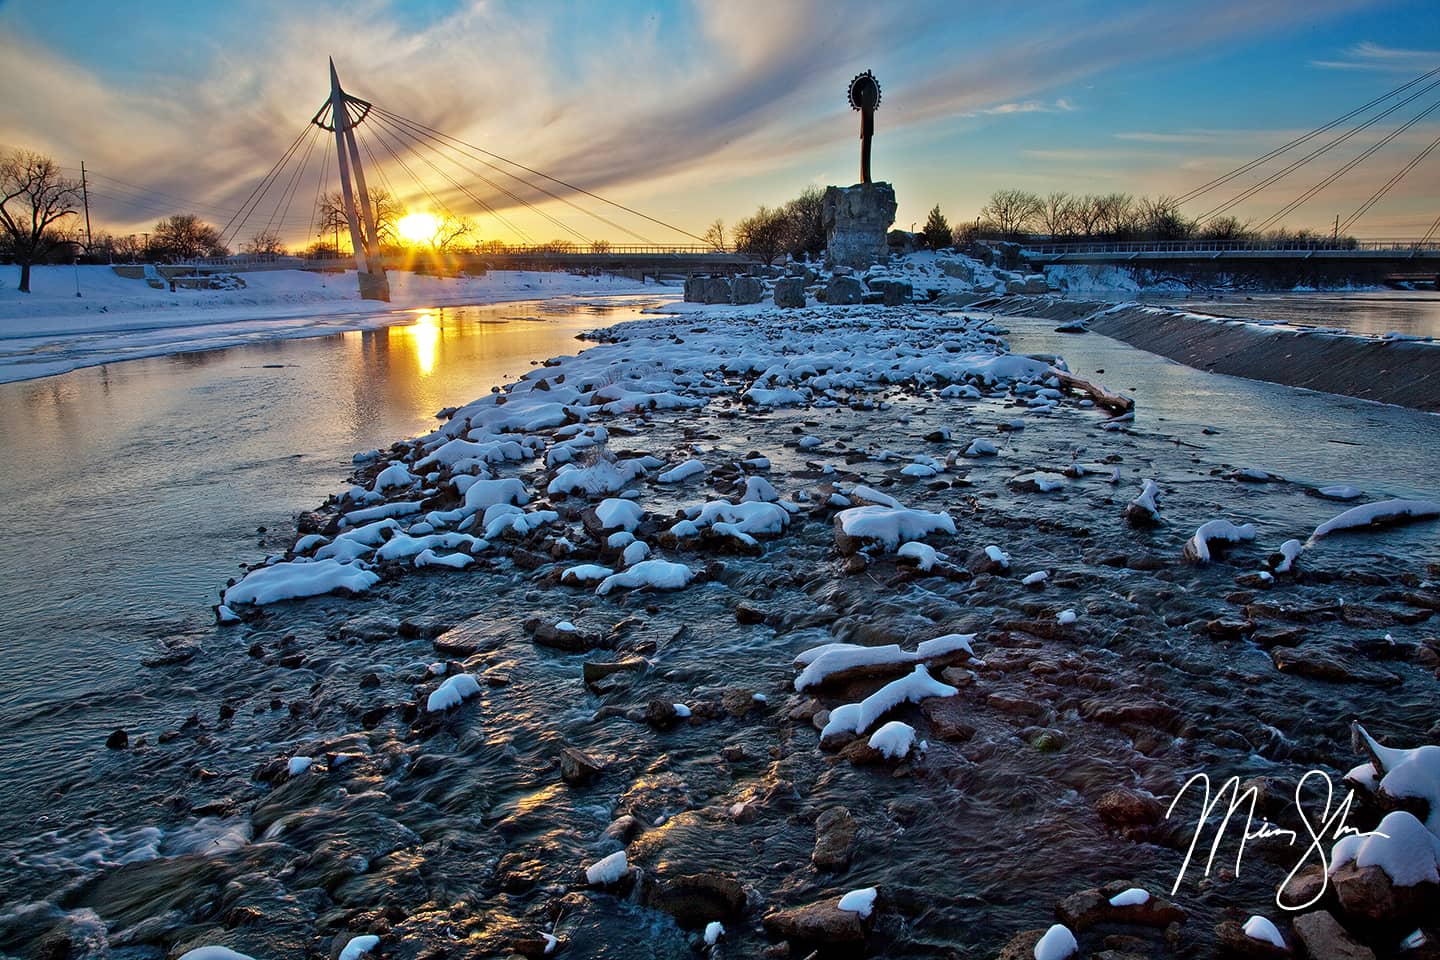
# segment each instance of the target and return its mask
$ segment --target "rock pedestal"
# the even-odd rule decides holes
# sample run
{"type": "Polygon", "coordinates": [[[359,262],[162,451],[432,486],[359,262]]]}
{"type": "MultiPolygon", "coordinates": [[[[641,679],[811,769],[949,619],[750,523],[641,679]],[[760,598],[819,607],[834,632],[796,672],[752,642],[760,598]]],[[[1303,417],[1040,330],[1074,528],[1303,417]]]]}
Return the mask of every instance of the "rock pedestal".
{"type": "Polygon", "coordinates": [[[897,208],[893,186],[883,182],[857,184],[847,188],[827,186],[823,203],[823,220],[827,241],[827,255],[832,264],[863,269],[888,258],[887,236],[897,208]]]}

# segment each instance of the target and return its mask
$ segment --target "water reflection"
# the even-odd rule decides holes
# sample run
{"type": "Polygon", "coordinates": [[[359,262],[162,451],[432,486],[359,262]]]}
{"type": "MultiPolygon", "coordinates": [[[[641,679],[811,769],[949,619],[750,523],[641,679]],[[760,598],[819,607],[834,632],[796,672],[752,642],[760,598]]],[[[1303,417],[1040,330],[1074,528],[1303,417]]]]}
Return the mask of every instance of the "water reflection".
{"type": "MultiPolygon", "coordinates": [[[[468,401],[524,373],[533,362],[583,349],[576,333],[633,317],[650,301],[628,299],[601,316],[587,307],[547,303],[544,322],[504,322],[503,317],[539,312],[533,303],[420,311],[413,324],[120,363],[0,387],[0,494],[7,506],[7,535],[0,539],[0,690],[0,763],[10,784],[25,783],[24,764],[44,762],[44,750],[10,734],[14,725],[85,689],[102,688],[117,698],[142,673],[138,661],[160,641],[207,629],[216,589],[258,554],[256,528],[283,526],[294,513],[311,508],[342,486],[353,453],[432,429],[436,410],[468,401]],[[104,663],[104,681],[93,670],[104,663]]],[[[94,744],[96,731],[77,723],[62,733],[64,743],[94,744]]],[[[103,725],[107,711],[97,708],[92,722],[103,725]]],[[[64,749],[52,739],[45,750],[64,749]]],[[[278,540],[259,549],[280,549],[278,540]]]]}

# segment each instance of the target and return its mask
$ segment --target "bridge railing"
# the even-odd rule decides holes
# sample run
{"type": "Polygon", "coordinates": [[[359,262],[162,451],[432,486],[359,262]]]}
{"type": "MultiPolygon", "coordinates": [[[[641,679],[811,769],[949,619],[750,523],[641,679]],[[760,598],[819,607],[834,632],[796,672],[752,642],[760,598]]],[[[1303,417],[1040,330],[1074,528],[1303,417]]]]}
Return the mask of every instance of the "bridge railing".
{"type": "Polygon", "coordinates": [[[1078,241],[1056,242],[1025,242],[1021,244],[1024,253],[1035,256],[1050,256],[1070,254],[1184,253],[1268,252],[1304,253],[1321,251],[1344,252],[1354,251],[1416,253],[1440,253],[1440,242],[1423,243],[1418,239],[1399,239],[1349,240],[1318,239],[1313,241],[1277,240],[1203,240],[1096,242],[1078,241]]]}

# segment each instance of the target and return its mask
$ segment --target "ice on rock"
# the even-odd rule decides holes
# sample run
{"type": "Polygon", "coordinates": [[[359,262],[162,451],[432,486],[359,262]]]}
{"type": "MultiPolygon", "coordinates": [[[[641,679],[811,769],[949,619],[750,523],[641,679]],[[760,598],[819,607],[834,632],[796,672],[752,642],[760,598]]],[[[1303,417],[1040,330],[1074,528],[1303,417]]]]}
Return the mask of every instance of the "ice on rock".
{"type": "Polygon", "coordinates": [[[223,601],[226,606],[241,604],[262,605],[280,601],[327,594],[339,588],[361,593],[378,582],[379,576],[373,572],[332,559],[309,562],[283,562],[251,571],[239,582],[225,591],[223,601]]]}
{"type": "Polygon", "coordinates": [[[868,740],[868,746],[878,751],[888,759],[900,759],[908,755],[915,741],[916,734],[914,728],[904,722],[896,720],[887,722],[876,730],[868,740]]]}
{"type": "Polygon", "coordinates": [[[859,703],[849,703],[835,708],[821,734],[822,739],[844,733],[863,734],[886,712],[905,702],[918,702],[930,697],[947,697],[956,695],[959,689],[932,679],[925,665],[916,666],[911,674],[888,683],[859,703]]]}
{"type": "Polygon", "coordinates": [[[219,604],[216,608],[216,618],[218,623],[223,624],[232,624],[240,621],[241,619],[237,613],[228,606],[224,604],[219,604]]]}
{"type": "Polygon", "coordinates": [[[463,569],[474,563],[474,558],[467,554],[459,552],[446,554],[437,554],[434,550],[426,548],[419,553],[414,559],[413,563],[416,568],[443,567],[450,569],[463,569]]]}
{"type": "Polygon", "coordinates": [[[389,489],[407,487],[413,485],[418,478],[411,474],[404,464],[400,462],[393,462],[377,474],[371,488],[373,492],[382,493],[389,489]]]}
{"type": "Polygon", "coordinates": [[[1008,568],[1010,565],[1010,556],[996,545],[990,545],[984,548],[984,552],[989,560],[1003,568],[1008,568]]]}
{"type": "Polygon", "coordinates": [[[1377,866],[1398,886],[1405,887],[1425,883],[1440,883],[1440,838],[1433,834],[1410,812],[1402,810],[1388,813],[1370,835],[1351,834],[1341,839],[1332,849],[1329,873],[1333,875],[1341,866],[1352,862],[1358,867],[1377,866]]]}
{"type": "Polygon", "coordinates": [[[459,705],[463,700],[480,692],[479,684],[471,674],[460,673],[447,678],[428,698],[426,706],[427,712],[439,712],[459,705]]]}
{"type": "Polygon", "coordinates": [[[1033,951],[1034,960],[1065,960],[1078,952],[1078,944],[1072,932],[1064,924],[1053,924],[1037,942],[1033,951]]]}
{"type": "Polygon", "coordinates": [[[454,551],[463,547],[473,550],[482,550],[489,546],[487,542],[463,533],[443,533],[415,537],[405,534],[397,534],[375,551],[374,559],[378,561],[406,559],[439,549],[454,551]]]}
{"type": "Polygon", "coordinates": [[[490,480],[478,480],[470,485],[464,494],[464,509],[469,513],[479,513],[496,504],[522,505],[529,501],[529,495],[522,481],[516,478],[505,478],[490,480]]]}
{"type": "Polygon", "coordinates": [[[607,498],[595,507],[596,516],[603,530],[614,530],[633,531],[638,525],[645,512],[643,507],[629,499],[607,498]]]}
{"type": "Polygon", "coordinates": [[[588,883],[595,886],[601,886],[615,883],[625,876],[629,869],[625,851],[621,850],[606,857],[589,866],[586,870],[586,878],[588,883]]]}
{"type": "Polygon", "coordinates": [[[1108,899],[1111,906],[1119,907],[1144,904],[1150,901],[1150,894],[1142,888],[1131,887],[1108,899]]]}
{"type": "Polygon", "coordinates": [[[858,914],[862,919],[868,918],[873,911],[878,892],[876,887],[869,887],[851,891],[843,895],[837,903],[838,909],[858,914]]]}
{"type": "Polygon", "coordinates": [[[904,651],[897,645],[864,646],[846,643],[829,643],[803,651],[795,657],[795,664],[804,668],[793,684],[797,692],[822,684],[830,677],[841,672],[867,666],[908,665],[945,657],[962,651],[973,656],[972,642],[975,634],[949,634],[919,643],[914,652],[904,651]]]}
{"type": "Polygon", "coordinates": [[[988,440],[983,438],[976,438],[969,444],[964,452],[964,456],[973,458],[998,455],[999,451],[995,444],[988,440]]]}
{"type": "Polygon", "coordinates": [[[1203,564],[1209,563],[1212,558],[1210,543],[1216,541],[1235,543],[1254,540],[1256,529],[1253,524],[1237,525],[1225,519],[1215,519],[1202,524],[1185,544],[1184,551],[1185,556],[1203,564]]]}
{"type": "Polygon", "coordinates": [[[1246,936],[1252,939],[1270,944],[1281,949],[1287,949],[1287,945],[1283,937],[1273,922],[1266,918],[1253,914],[1243,925],[1243,931],[1246,936]]]}
{"type": "Polygon", "coordinates": [[[294,756],[289,759],[287,763],[287,771],[289,776],[296,777],[306,772],[313,765],[314,761],[312,757],[294,756]]]}
{"type": "Polygon", "coordinates": [[[710,921],[704,929],[703,936],[704,943],[711,946],[715,945],[724,934],[725,929],[722,923],[718,921],[710,921]]]}
{"type": "Polygon", "coordinates": [[[690,459],[672,469],[660,474],[656,478],[657,482],[669,484],[680,483],[695,476],[705,473],[705,467],[702,461],[695,459],[690,459]]]}
{"type": "Polygon", "coordinates": [[[255,960],[248,955],[242,954],[226,947],[211,945],[193,949],[180,956],[178,960],[255,960]]]}
{"type": "Polygon", "coordinates": [[[1305,548],[1303,543],[1296,539],[1288,539],[1279,548],[1280,560],[1274,567],[1274,572],[1279,573],[1291,572],[1295,562],[1303,552],[1305,548]]]}
{"type": "Polygon", "coordinates": [[[1405,499],[1393,499],[1358,506],[1344,512],[1316,527],[1310,538],[1311,542],[1339,530],[1355,529],[1400,522],[1409,519],[1423,519],[1440,516],[1440,502],[1429,500],[1405,499]]]}
{"type": "Polygon", "coordinates": [[[1129,503],[1131,513],[1148,517],[1151,522],[1156,523],[1160,522],[1160,516],[1157,499],[1160,491],[1155,481],[1147,478],[1142,481],[1142,493],[1129,503]]]}
{"type": "Polygon", "coordinates": [[[1076,622],[1078,617],[1074,609],[1066,609],[1057,614],[1056,619],[1060,625],[1070,625],[1076,622]]]}
{"type": "Polygon", "coordinates": [[[917,479],[923,479],[933,477],[939,472],[936,468],[928,464],[916,462],[908,465],[900,470],[901,474],[905,476],[917,479]]]}
{"type": "Polygon", "coordinates": [[[613,462],[602,460],[590,466],[582,468],[566,463],[546,487],[549,494],[597,496],[617,493],[638,478],[645,475],[647,467],[642,457],[613,462]]]}
{"type": "Polygon", "coordinates": [[[736,532],[751,536],[780,535],[790,522],[790,513],[778,503],[755,501],[732,503],[725,501],[711,501],[698,508],[687,509],[686,513],[697,530],[727,524],[736,532]]]}
{"type": "Polygon", "coordinates": [[[610,575],[603,580],[596,589],[596,595],[606,595],[616,588],[634,588],[647,587],[658,590],[678,590],[688,585],[695,575],[686,565],[658,559],[652,559],[640,562],[622,572],[610,575]]]}
{"type": "Polygon", "coordinates": [[[842,510],[837,516],[839,527],[846,535],[862,540],[881,544],[888,550],[895,550],[902,541],[918,540],[938,531],[953,535],[956,531],[953,519],[947,514],[911,509],[871,505],[842,510]]]}
{"type": "Polygon", "coordinates": [[[1428,806],[1426,826],[1433,833],[1440,837],[1440,746],[1431,744],[1411,749],[1384,747],[1376,741],[1358,723],[1353,726],[1354,739],[1380,764],[1377,772],[1374,763],[1365,765],[1369,770],[1373,790],[1381,791],[1394,800],[1424,800],[1428,806]]]}
{"type": "Polygon", "coordinates": [[[912,541],[902,544],[897,551],[897,556],[904,558],[915,560],[915,566],[922,571],[930,571],[935,565],[939,556],[935,548],[918,541],[912,541]]]}
{"type": "Polygon", "coordinates": [[[338,960],[360,960],[361,957],[377,948],[381,939],[376,935],[361,935],[350,939],[339,955],[338,960]]]}
{"type": "Polygon", "coordinates": [[[1048,580],[1049,576],[1047,571],[1036,571],[1024,577],[1021,581],[1022,585],[1029,586],[1039,585],[1044,583],[1048,580]]]}
{"type": "Polygon", "coordinates": [[[602,581],[616,573],[612,568],[594,564],[583,564],[566,568],[561,574],[561,583],[566,585],[583,586],[602,581]]]}
{"type": "Polygon", "coordinates": [[[647,559],[650,554],[650,546],[643,541],[635,540],[627,545],[622,552],[621,559],[622,565],[629,567],[633,566],[647,559]]]}
{"type": "Polygon", "coordinates": [[[798,442],[799,449],[804,450],[809,450],[821,446],[822,442],[820,438],[812,435],[808,435],[801,438],[798,442]]]}
{"type": "Polygon", "coordinates": [[[681,718],[688,718],[692,716],[692,711],[688,706],[682,703],[675,703],[671,705],[676,717],[681,718]]]}
{"type": "Polygon", "coordinates": [[[746,480],[744,492],[740,499],[742,503],[747,502],[774,502],[780,499],[778,493],[768,479],[758,476],[748,476],[746,480]]]}
{"type": "Polygon", "coordinates": [[[406,516],[423,512],[424,504],[418,501],[396,501],[345,513],[340,520],[340,527],[350,527],[368,524],[376,520],[406,516]]]}

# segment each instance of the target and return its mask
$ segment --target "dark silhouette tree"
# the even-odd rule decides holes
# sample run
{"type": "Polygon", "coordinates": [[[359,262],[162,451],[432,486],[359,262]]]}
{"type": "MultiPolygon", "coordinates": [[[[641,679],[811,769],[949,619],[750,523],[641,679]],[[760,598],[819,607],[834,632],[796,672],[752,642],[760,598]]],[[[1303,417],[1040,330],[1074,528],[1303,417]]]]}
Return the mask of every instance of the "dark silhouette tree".
{"type": "Polygon", "coordinates": [[[928,247],[937,250],[950,245],[952,241],[952,231],[947,219],[942,213],[938,203],[930,212],[922,231],[923,236],[928,247]]]}
{"type": "Polygon", "coordinates": [[[177,214],[157,222],[150,236],[150,253],[161,260],[178,261],[228,256],[230,250],[222,243],[219,231],[214,227],[193,214],[177,214]]]}
{"type": "Polygon", "coordinates": [[[26,150],[15,150],[0,156],[0,227],[10,254],[20,266],[19,292],[30,293],[31,265],[41,261],[65,239],[57,225],[77,212],[81,201],[80,183],[61,176],[59,167],[51,158],[26,150]]]}

